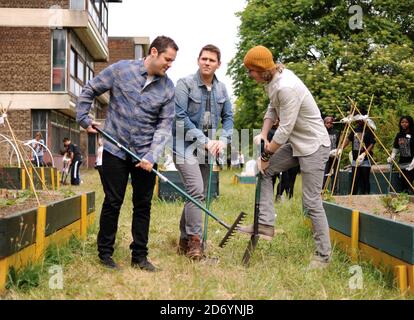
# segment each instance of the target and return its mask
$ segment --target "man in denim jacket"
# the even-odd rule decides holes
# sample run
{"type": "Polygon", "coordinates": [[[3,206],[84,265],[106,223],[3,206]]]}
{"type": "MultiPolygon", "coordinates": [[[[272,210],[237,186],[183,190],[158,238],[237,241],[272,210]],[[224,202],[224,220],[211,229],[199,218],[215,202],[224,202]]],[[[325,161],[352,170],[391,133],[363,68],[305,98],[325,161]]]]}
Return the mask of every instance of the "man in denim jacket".
{"type": "MultiPolygon", "coordinates": [[[[220,66],[221,52],[215,45],[206,45],[201,49],[198,59],[199,70],[194,74],[181,79],[177,83],[175,93],[175,108],[176,114],[173,132],[174,161],[187,191],[191,196],[200,202],[204,200],[208,182],[209,172],[209,161],[214,161],[213,157],[217,157],[230,141],[233,127],[233,119],[232,106],[225,85],[218,80],[214,73],[220,66]],[[223,127],[218,132],[220,121],[223,127]]],[[[198,260],[203,257],[201,240],[202,230],[202,211],[191,202],[187,201],[184,207],[180,223],[180,236],[178,253],[185,255],[191,259],[198,260]]]]}

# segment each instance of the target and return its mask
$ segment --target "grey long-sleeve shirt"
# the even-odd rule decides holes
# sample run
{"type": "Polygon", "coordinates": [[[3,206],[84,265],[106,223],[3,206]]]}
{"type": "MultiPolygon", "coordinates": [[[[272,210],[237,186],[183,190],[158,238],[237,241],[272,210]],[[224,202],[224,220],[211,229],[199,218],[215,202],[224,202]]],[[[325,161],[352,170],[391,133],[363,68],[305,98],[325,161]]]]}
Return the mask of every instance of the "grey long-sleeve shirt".
{"type": "Polygon", "coordinates": [[[291,143],[293,151],[293,156],[306,156],[316,152],[321,145],[328,147],[330,146],[330,140],[322,119],[320,111],[311,93],[301,80],[290,70],[285,69],[280,73],[276,73],[272,80],[266,87],[270,102],[264,118],[274,120],[278,117],[280,120],[278,129],[273,137],[274,141],[279,144],[283,144],[287,142],[291,143]]]}

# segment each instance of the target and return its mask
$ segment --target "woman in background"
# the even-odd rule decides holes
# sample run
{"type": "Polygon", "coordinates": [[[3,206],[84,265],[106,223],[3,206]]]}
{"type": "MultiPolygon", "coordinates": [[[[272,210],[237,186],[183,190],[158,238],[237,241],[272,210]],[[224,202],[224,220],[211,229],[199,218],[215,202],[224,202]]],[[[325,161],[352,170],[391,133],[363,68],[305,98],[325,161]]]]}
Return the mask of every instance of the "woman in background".
{"type": "Polygon", "coordinates": [[[414,180],[414,122],[412,116],[401,116],[399,123],[399,129],[400,129],[395,138],[391,155],[387,160],[388,163],[392,163],[396,156],[398,151],[400,155],[398,164],[405,177],[405,179],[400,173],[400,180],[403,192],[413,194],[414,191],[410,185],[412,185],[414,180]]]}

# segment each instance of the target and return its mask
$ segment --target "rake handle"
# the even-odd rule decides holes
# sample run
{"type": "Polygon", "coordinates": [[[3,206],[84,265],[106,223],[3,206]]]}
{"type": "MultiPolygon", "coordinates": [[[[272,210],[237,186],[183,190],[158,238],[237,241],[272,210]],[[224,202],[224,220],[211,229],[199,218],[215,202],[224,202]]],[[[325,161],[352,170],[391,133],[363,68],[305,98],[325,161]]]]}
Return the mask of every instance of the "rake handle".
{"type": "MultiPolygon", "coordinates": [[[[183,196],[187,199],[193,203],[200,209],[210,216],[215,220],[221,225],[227,229],[231,227],[225,223],[220,219],[216,215],[206,208],[195,199],[188,194],[171,181],[157,170],[153,168],[150,170],[155,173],[162,181],[167,183],[183,196]]],[[[94,125],[92,127],[99,133],[105,137],[105,138],[135,159],[141,162],[143,160],[139,156],[134,153],[120,143],[107,133],[101,129],[94,125]]]]}

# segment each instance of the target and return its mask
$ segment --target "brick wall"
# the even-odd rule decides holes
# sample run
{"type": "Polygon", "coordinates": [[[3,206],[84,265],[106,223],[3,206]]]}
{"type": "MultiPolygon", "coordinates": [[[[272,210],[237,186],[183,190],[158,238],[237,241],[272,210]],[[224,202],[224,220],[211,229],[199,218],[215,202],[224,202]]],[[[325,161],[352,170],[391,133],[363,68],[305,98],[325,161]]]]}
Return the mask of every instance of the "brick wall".
{"type": "Polygon", "coordinates": [[[110,65],[120,60],[131,60],[135,59],[135,48],[134,41],[131,39],[118,40],[114,39],[109,39],[108,47],[109,47],[109,63],[95,63],[95,75],[96,75],[105,68],[110,65]]]}
{"type": "Polygon", "coordinates": [[[14,28],[0,27],[0,69],[1,73],[0,80],[0,91],[50,91],[51,81],[51,31],[47,28],[14,28]]]}
{"type": "MultiPolygon", "coordinates": [[[[31,110],[12,110],[8,112],[8,119],[15,135],[17,140],[28,140],[32,138],[31,125],[31,110]]],[[[2,142],[0,145],[1,146],[0,159],[0,167],[4,165],[9,165],[9,159],[13,149],[11,147],[8,143],[2,142]]],[[[11,138],[11,134],[7,125],[3,126],[0,126],[0,133],[6,135],[11,138]]],[[[4,140],[1,136],[0,141],[4,140]]],[[[29,149],[23,149],[27,151],[29,149]]]]}
{"type": "Polygon", "coordinates": [[[61,7],[63,9],[68,9],[69,7],[69,1],[71,0],[0,0],[0,7],[9,8],[49,8],[52,6],[57,5],[61,7]]]}

